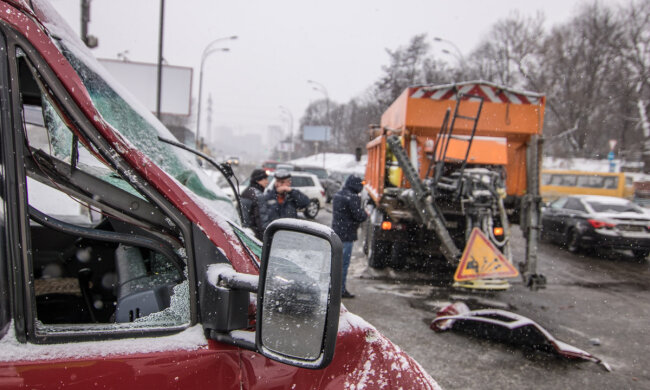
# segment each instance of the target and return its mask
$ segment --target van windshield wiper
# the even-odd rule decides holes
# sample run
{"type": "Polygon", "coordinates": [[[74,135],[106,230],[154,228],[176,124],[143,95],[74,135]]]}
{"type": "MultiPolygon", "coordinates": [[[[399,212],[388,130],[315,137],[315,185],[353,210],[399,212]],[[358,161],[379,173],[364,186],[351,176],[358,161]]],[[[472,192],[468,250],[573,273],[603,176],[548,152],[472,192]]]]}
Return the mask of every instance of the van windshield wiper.
{"type": "Polygon", "coordinates": [[[204,159],[216,168],[225,178],[232,189],[236,200],[238,213],[241,221],[243,221],[243,216],[239,191],[239,183],[237,177],[235,176],[231,166],[227,163],[219,163],[215,161],[209,156],[186,145],[176,141],[171,140],[158,136],[158,140],[162,142],[182,149],[192,153],[204,159]],[[237,184],[233,183],[232,179],[234,179],[237,184]]]}

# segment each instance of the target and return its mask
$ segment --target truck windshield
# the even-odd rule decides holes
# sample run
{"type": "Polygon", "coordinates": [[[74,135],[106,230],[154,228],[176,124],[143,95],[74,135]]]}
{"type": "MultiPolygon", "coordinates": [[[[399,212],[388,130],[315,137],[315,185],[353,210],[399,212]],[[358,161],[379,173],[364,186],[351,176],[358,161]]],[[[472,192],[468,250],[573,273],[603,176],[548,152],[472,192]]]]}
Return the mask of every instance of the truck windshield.
{"type": "Polygon", "coordinates": [[[54,41],[77,73],[85,86],[96,109],[113,128],[155,164],[201,199],[209,208],[234,221],[240,220],[231,201],[201,168],[190,153],[158,141],[158,136],[168,139],[175,139],[169,130],[157,120],[157,118],[118,84],[112,78],[81,43],[70,39],[66,39],[66,35],[59,35],[54,41]]]}

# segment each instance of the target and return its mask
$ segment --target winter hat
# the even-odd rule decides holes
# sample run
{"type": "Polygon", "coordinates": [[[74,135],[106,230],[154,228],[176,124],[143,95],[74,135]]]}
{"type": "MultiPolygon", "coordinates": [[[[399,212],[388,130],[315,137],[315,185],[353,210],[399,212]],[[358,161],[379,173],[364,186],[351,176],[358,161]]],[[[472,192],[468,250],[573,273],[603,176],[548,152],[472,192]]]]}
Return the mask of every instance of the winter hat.
{"type": "Polygon", "coordinates": [[[354,175],[350,175],[346,180],[344,186],[344,187],[349,189],[355,193],[359,193],[363,190],[363,186],[362,179],[354,175]]]}
{"type": "Polygon", "coordinates": [[[255,183],[266,178],[268,178],[268,176],[265,170],[263,169],[255,169],[251,174],[250,179],[251,177],[251,182],[255,182],[255,183]]]}
{"type": "Polygon", "coordinates": [[[274,175],[276,179],[280,180],[290,178],[291,176],[291,175],[290,171],[282,169],[278,170],[277,170],[274,175]]]}

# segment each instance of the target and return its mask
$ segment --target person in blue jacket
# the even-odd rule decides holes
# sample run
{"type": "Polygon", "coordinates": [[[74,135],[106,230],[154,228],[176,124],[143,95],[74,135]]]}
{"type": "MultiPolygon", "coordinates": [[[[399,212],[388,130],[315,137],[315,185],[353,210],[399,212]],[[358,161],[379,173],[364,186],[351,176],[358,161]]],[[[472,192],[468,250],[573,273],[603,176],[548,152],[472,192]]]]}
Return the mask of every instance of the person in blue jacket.
{"type": "Polygon", "coordinates": [[[304,194],[298,190],[291,187],[291,172],[284,170],[279,170],[274,173],[275,180],[273,188],[266,193],[263,198],[264,206],[262,210],[262,218],[264,225],[264,229],[273,221],[280,218],[297,218],[297,209],[301,209],[307,207],[311,200],[304,194]]]}
{"type": "Polygon", "coordinates": [[[343,259],[342,298],[352,298],[355,296],[349,292],[346,287],[346,280],[352,252],[353,244],[357,239],[357,230],[360,224],[366,220],[367,214],[361,205],[359,194],[363,189],[363,184],[361,178],[351,175],[346,180],[343,188],[334,195],[333,200],[333,207],[332,228],[342,241],[343,245],[343,259]]]}

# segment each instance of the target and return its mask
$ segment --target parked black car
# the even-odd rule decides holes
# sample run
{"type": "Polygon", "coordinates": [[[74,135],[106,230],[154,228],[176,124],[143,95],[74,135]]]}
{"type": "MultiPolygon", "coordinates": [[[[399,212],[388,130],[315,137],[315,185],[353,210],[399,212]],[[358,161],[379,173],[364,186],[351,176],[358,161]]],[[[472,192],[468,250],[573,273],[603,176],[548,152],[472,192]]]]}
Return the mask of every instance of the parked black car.
{"type": "Polygon", "coordinates": [[[318,282],[309,275],[295,263],[287,259],[276,256],[273,260],[274,268],[274,277],[266,282],[274,289],[269,293],[266,299],[269,300],[271,306],[276,312],[291,315],[301,315],[305,316],[313,314],[316,309],[321,306],[319,303],[321,292],[318,282]],[[287,302],[293,302],[293,305],[288,305],[287,302]]]}
{"type": "Polygon", "coordinates": [[[545,206],[542,210],[542,239],[553,241],[563,244],[571,253],[586,249],[606,248],[631,250],[635,257],[640,260],[645,259],[650,253],[650,215],[642,208],[628,200],[614,197],[587,195],[575,195],[560,198],[545,206]]]}

